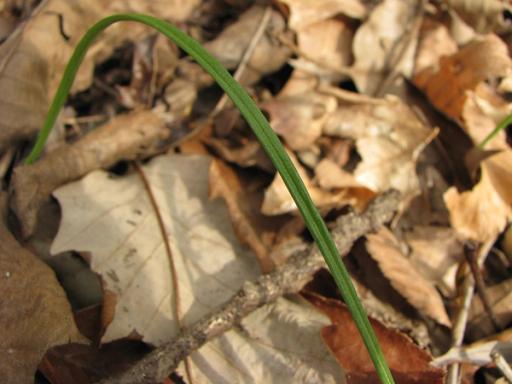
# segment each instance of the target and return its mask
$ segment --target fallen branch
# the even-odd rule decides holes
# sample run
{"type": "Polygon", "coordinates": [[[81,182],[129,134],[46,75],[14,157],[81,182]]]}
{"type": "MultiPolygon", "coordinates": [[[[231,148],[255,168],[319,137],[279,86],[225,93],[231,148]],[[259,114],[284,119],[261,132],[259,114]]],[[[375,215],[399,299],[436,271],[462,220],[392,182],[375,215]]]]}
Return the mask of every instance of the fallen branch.
{"type": "Polygon", "coordinates": [[[164,118],[151,111],[135,111],[114,118],[109,122],[96,129],[74,144],[61,146],[34,164],[17,166],[14,171],[11,187],[13,193],[11,204],[20,221],[24,238],[30,236],[35,228],[38,212],[41,205],[49,199],[51,193],[58,187],[68,182],[75,180],[96,169],[109,167],[121,160],[130,160],[156,153],[159,140],[166,140],[170,135],[170,130],[166,125],[164,118]]]}
{"type": "MultiPolygon", "coordinates": [[[[326,265],[317,247],[312,245],[295,253],[281,266],[271,273],[262,276],[254,282],[246,282],[242,288],[228,301],[217,310],[196,323],[168,343],[157,348],[128,370],[114,377],[100,381],[104,384],[154,383],[163,381],[178,365],[182,360],[207,342],[221,335],[235,326],[246,316],[258,308],[274,301],[282,295],[299,292],[313,277],[316,272],[326,265]]],[[[350,213],[339,218],[336,222],[332,235],[341,255],[347,254],[355,241],[366,233],[373,231],[391,219],[399,203],[399,193],[395,191],[390,191],[376,198],[364,213],[360,214],[350,213]]]]}

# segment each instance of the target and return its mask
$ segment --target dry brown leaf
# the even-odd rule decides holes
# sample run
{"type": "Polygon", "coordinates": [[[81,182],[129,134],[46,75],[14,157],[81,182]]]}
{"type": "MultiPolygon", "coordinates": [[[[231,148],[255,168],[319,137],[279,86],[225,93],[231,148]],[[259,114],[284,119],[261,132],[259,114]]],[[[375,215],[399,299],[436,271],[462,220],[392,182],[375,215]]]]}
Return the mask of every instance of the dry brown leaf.
{"type": "Polygon", "coordinates": [[[405,233],[405,238],[411,249],[411,253],[409,259],[414,268],[424,277],[438,287],[445,296],[452,297],[456,294],[456,276],[458,264],[464,259],[463,250],[463,245],[457,238],[454,230],[448,227],[420,226],[415,226],[411,231],[405,233]]]}
{"type": "Polygon", "coordinates": [[[255,189],[254,185],[259,183],[249,175],[242,176],[222,161],[215,159],[211,164],[209,171],[209,190],[210,198],[222,197],[228,208],[235,232],[242,244],[246,244],[251,248],[258,258],[262,272],[267,273],[274,269],[274,264],[269,255],[272,244],[273,233],[277,232],[286,223],[286,219],[271,218],[261,214],[260,208],[263,197],[260,188],[255,189]]]}
{"type": "Polygon", "coordinates": [[[462,238],[474,240],[480,242],[486,242],[495,239],[505,228],[512,213],[511,207],[512,199],[510,188],[512,177],[512,151],[508,150],[493,156],[482,162],[481,178],[477,185],[470,191],[460,193],[452,186],[444,195],[444,199],[450,214],[450,219],[452,226],[462,238]]]}
{"type": "Polygon", "coordinates": [[[340,188],[349,187],[362,187],[356,180],[353,175],[339,167],[335,162],[327,158],[324,158],[319,162],[315,168],[315,180],[320,187],[326,189],[340,188]]]}
{"type": "Polygon", "coordinates": [[[450,326],[451,322],[446,312],[442,298],[431,282],[417,271],[413,263],[403,255],[400,245],[394,234],[385,228],[374,234],[367,235],[367,241],[366,246],[370,255],[376,260],[382,272],[389,280],[392,286],[413,306],[421,313],[430,317],[445,326],[450,326]]]}
{"type": "Polygon", "coordinates": [[[353,50],[355,60],[352,70],[352,76],[357,87],[360,92],[369,95],[380,95],[385,89],[385,81],[400,75],[408,77],[413,73],[414,57],[419,29],[418,18],[423,6],[422,1],[410,0],[384,0],[373,9],[369,17],[362,26],[358,28],[354,37],[353,50]]]}
{"type": "Polygon", "coordinates": [[[52,270],[34,255],[21,246],[2,223],[0,229],[0,288],[2,295],[0,302],[0,338],[2,342],[1,348],[3,357],[0,366],[0,376],[3,383],[33,383],[36,370],[38,365],[45,353],[50,347],[71,342],[81,342],[85,340],[80,334],[76,327],[68,301],[52,270]]]}
{"type": "Polygon", "coordinates": [[[471,42],[452,55],[441,59],[438,68],[429,67],[417,74],[413,81],[427,96],[432,104],[449,117],[460,123],[464,122],[462,116],[463,110],[469,91],[475,90],[478,84],[485,81],[495,85],[497,79],[509,76],[512,71],[512,65],[506,44],[498,37],[494,35],[486,35],[484,38],[471,42]]]}
{"type": "Polygon", "coordinates": [[[303,68],[314,75],[329,79],[332,82],[339,82],[345,77],[342,73],[347,72],[346,68],[351,64],[352,58],[351,48],[354,32],[348,20],[340,17],[336,17],[320,21],[309,25],[301,29],[297,32],[297,38],[299,53],[299,58],[292,61],[295,68],[303,68]]]}
{"type": "MultiPolygon", "coordinates": [[[[380,382],[361,338],[346,306],[335,300],[323,298],[315,295],[307,294],[307,299],[317,308],[328,316],[333,324],[324,328],[322,332],[322,336],[332,352],[346,372],[348,384],[353,384],[359,383],[364,384],[380,382]]],[[[432,358],[429,353],[416,346],[409,338],[402,334],[386,327],[376,320],[370,319],[372,326],[375,331],[386,360],[397,383],[406,384],[443,384],[444,371],[431,365],[432,358]]]]}
{"type": "Polygon", "coordinates": [[[34,230],[37,220],[37,215],[42,203],[47,201],[52,191],[59,186],[63,184],[81,177],[93,170],[111,166],[121,160],[134,159],[144,154],[148,155],[155,152],[158,148],[159,141],[169,137],[170,131],[166,126],[164,118],[158,114],[151,111],[136,111],[123,115],[119,115],[104,125],[99,127],[74,144],[61,146],[39,161],[31,165],[21,165],[15,168],[11,185],[13,193],[12,200],[12,206],[20,221],[24,236],[29,236],[34,230]]]}
{"type": "MultiPolygon", "coordinates": [[[[0,148],[14,140],[29,137],[40,128],[48,107],[48,103],[54,95],[65,65],[82,34],[99,19],[116,12],[138,12],[152,14],[172,20],[184,20],[198,4],[199,0],[175,0],[168,2],[144,2],[129,0],[115,0],[108,2],[98,1],[83,1],[49,0],[42,3],[29,20],[17,29],[0,48],[0,89],[9,89],[0,96],[0,148]],[[59,28],[59,14],[63,19],[63,29],[69,40],[64,37],[59,28]]],[[[108,56],[116,46],[128,39],[132,39],[148,33],[149,29],[137,24],[128,25],[121,23],[108,29],[89,52],[79,72],[73,87],[74,91],[83,90],[91,84],[93,66],[95,61],[108,56]]]]}
{"type": "MultiPolygon", "coordinates": [[[[336,207],[341,207],[349,204],[354,205],[357,209],[362,209],[373,196],[373,193],[364,188],[348,188],[331,192],[322,189],[315,186],[303,168],[298,162],[293,154],[289,152],[289,155],[311,196],[316,206],[322,209],[330,209],[336,207]]],[[[286,186],[280,175],[276,174],[275,178],[265,192],[264,200],[260,211],[266,215],[277,215],[297,211],[297,207],[286,186]]]]}
{"type": "MultiPolygon", "coordinates": [[[[169,262],[163,246],[163,240],[147,196],[137,175],[114,179],[104,172],[95,171],[80,181],[58,189],[55,194],[63,208],[63,222],[51,251],[58,252],[68,248],[91,253],[91,268],[102,275],[106,292],[116,301],[113,321],[107,327],[103,342],[139,333],[146,342],[158,345],[167,342],[180,331],[173,313],[174,298],[169,262]]],[[[236,292],[246,280],[253,280],[260,274],[253,254],[240,246],[232,229],[227,209],[222,201],[208,201],[208,174],[210,159],[204,156],[173,155],[157,157],[143,168],[161,212],[171,249],[180,289],[182,324],[189,325],[216,309],[236,292]]],[[[242,320],[240,329],[231,330],[207,344],[190,356],[191,373],[195,383],[210,383],[214,376],[220,381],[248,383],[260,380],[267,382],[283,382],[288,378],[301,383],[307,376],[314,383],[336,383],[341,379],[341,370],[321,341],[318,331],[329,322],[322,314],[290,297],[261,308],[242,320]]],[[[184,366],[179,366],[180,375],[184,372],[184,366]]]]}
{"type": "Polygon", "coordinates": [[[282,136],[290,148],[294,150],[304,150],[309,148],[320,136],[324,125],[329,116],[337,108],[337,102],[335,97],[310,91],[310,92],[298,95],[279,97],[260,104],[260,107],[269,113],[271,126],[278,135],[282,136]]]}
{"type": "Polygon", "coordinates": [[[254,166],[266,171],[271,172],[275,169],[272,163],[263,149],[260,143],[254,138],[247,140],[238,145],[233,142],[233,136],[229,139],[220,139],[212,137],[208,137],[203,140],[207,145],[215,150],[221,158],[231,163],[237,164],[242,167],[254,167],[254,166]]]}
{"type": "Polygon", "coordinates": [[[415,165],[418,155],[430,139],[433,132],[424,124],[412,110],[397,98],[390,96],[378,103],[367,103],[341,104],[335,113],[331,114],[324,127],[324,134],[356,139],[356,146],[362,160],[357,166],[354,172],[355,179],[362,185],[376,192],[384,191],[390,188],[395,188],[406,194],[417,192],[419,188],[415,165]]]}
{"type": "Polygon", "coordinates": [[[366,16],[367,10],[364,2],[357,0],[318,0],[314,1],[294,0],[279,0],[279,2],[284,4],[288,7],[290,14],[288,22],[289,27],[294,30],[299,30],[314,23],[327,19],[338,14],[342,14],[357,19],[361,19],[366,16]]]}
{"type": "Polygon", "coordinates": [[[420,33],[414,68],[414,74],[418,73],[427,68],[437,68],[441,57],[454,54],[458,48],[448,29],[445,25],[430,18],[426,18],[423,22],[420,33]]]}
{"type": "MultiPolygon", "coordinates": [[[[238,66],[258,27],[265,11],[265,7],[258,5],[254,5],[243,13],[238,20],[223,30],[218,37],[211,41],[204,44],[204,47],[228,69],[234,69],[238,66]]],[[[258,81],[262,76],[276,71],[286,63],[291,54],[290,50],[286,47],[282,45],[278,45],[271,34],[282,34],[287,35],[285,22],[281,14],[273,10],[267,30],[269,33],[264,34],[256,46],[249,60],[246,68],[240,80],[242,84],[249,85],[258,81]]]]}

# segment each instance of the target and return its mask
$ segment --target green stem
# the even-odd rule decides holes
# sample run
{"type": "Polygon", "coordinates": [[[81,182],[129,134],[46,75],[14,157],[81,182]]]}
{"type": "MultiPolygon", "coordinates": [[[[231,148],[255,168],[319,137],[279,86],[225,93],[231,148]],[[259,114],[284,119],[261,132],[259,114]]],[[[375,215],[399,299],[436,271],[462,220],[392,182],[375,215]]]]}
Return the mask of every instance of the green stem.
{"type": "Polygon", "coordinates": [[[500,122],[492,132],[487,135],[484,139],[478,146],[479,149],[483,150],[486,145],[502,130],[512,123],[512,114],[510,114],[501,121],[500,122]]]}
{"type": "Polygon", "coordinates": [[[150,16],[138,14],[119,14],[102,19],[89,29],[78,44],[65,70],[59,87],[51,105],[45,122],[34,147],[25,162],[30,164],[40,156],[50,131],[54,124],[58,114],[66,99],[78,69],[90,44],[107,26],[119,21],[133,21],[143,23],[156,29],[174,42],[191,56],[209,73],[232,100],[245,118],[266,151],[290,192],[302,215],[310,232],[315,240],[336,282],[366,345],[382,383],[391,384],[394,380],[386,363],[374,332],[353,286],[348,273],[324,222],[314,205],[301,179],[278,138],[261,112],[241,85],[235,81],[223,66],[216,60],[196,41],[169,23],[150,16]]]}

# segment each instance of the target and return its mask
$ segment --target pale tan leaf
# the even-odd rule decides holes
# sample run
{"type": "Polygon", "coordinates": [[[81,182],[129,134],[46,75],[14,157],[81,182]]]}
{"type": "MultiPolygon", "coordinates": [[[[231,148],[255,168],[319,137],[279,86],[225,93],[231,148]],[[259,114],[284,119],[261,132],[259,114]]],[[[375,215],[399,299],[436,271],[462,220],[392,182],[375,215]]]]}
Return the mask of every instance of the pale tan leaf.
{"type": "MultiPolygon", "coordinates": [[[[91,254],[91,267],[102,276],[107,295],[114,299],[113,321],[108,325],[103,342],[139,333],[146,342],[158,345],[168,341],[179,332],[173,309],[174,299],[169,262],[151,205],[137,175],[117,178],[96,170],[80,181],[61,188],[55,192],[64,212],[61,227],[52,248],[53,253],[69,249],[84,251],[91,254]]],[[[182,323],[189,325],[210,313],[238,291],[244,281],[256,279],[260,272],[254,255],[238,243],[225,205],[221,200],[212,201],[208,200],[208,173],[211,159],[204,156],[170,155],[156,158],[143,168],[163,217],[177,272],[181,303],[182,323]]],[[[303,304],[290,302],[290,298],[280,300],[275,304],[262,308],[242,321],[241,329],[229,331],[190,356],[192,377],[196,383],[210,383],[217,378],[219,382],[233,382],[250,383],[262,380],[266,382],[281,382],[286,378],[299,382],[305,377],[314,383],[338,383],[342,374],[340,368],[322,343],[318,332],[329,320],[303,304]]]]}
{"type": "Polygon", "coordinates": [[[415,36],[419,30],[417,20],[422,5],[420,1],[412,0],[384,0],[375,7],[367,20],[356,32],[353,44],[353,50],[355,61],[353,67],[353,78],[360,92],[369,95],[374,95],[380,92],[384,80],[391,75],[403,75],[408,78],[412,73],[414,62],[414,56],[417,40],[415,36]]]}
{"type": "Polygon", "coordinates": [[[76,327],[70,305],[52,270],[34,255],[20,245],[2,223],[0,229],[0,288],[2,295],[0,302],[0,334],[2,359],[0,363],[0,376],[3,383],[33,383],[37,367],[46,351],[53,346],[73,342],[86,341],[80,334],[76,327]]]}
{"type": "Polygon", "coordinates": [[[430,317],[440,323],[446,326],[450,326],[451,322],[447,314],[441,297],[433,284],[417,271],[414,265],[403,255],[400,245],[392,232],[384,228],[375,234],[367,235],[367,248],[369,253],[377,262],[382,272],[389,280],[392,286],[413,306],[420,312],[430,317]]]}
{"type": "Polygon", "coordinates": [[[425,19],[420,32],[419,41],[415,60],[414,73],[417,73],[429,67],[437,68],[440,60],[443,56],[447,56],[453,54],[457,51],[457,45],[453,38],[452,38],[448,29],[444,24],[430,19],[425,19]]]}
{"type": "MultiPolygon", "coordinates": [[[[265,11],[265,7],[258,5],[253,5],[240,16],[238,20],[226,28],[213,40],[204,44],[204,47],[224,65],[227,69],[233,69],[237,67],[243,56],[261,22],[265,11]]],[[[270,33],[264,33],[258,42],[243,74],[240,82],[244,84],[252,84],[258,81],[262,76],[276,71],[283,65],[284,65],[291,54],[290,50],[282,44],[278,44],[276,39],[271,37],[271,34],[281,34],[285,37],[288,33],[286,30],[285,22],[282,15],[276,11],[272,10],[270,20],[267,29],[270,33]]]]}
{"type": "Polygon", "coordinates": [[[351,49],[353,37],[353,30],[346,19],[338,18],[330,18],[307,26],[299,30],[297,34],[298,47],[303,55],[307,55],[306,58],[299,58],[294,61],[294,68],[307,67],[311,68],[311,72],[318,76],[325,77],[337,83],[345,77],[340,74],[351,64],[352,58],[352,54],[351,49]],[[314,59],[314,62],[308,59],[314,59]]]}
{"type": "Polygon", "coordinates": [[[270,117],[270,123],[275,132],[284,138],[289,147],[294,150],[302,150],[307,149],[320,137],[322,130],[327,118],[337,108],[337,102],[335,97],[310,91],[310,92],[298,95],[286,96],[273,99],[261,104],[260,107],[269,113],[270,117]]]}
{"type": "Polygon", "coordinates": [[[455,231],[448,227],[422,226],[415,226],[411,231],[405,233],[405,238],[411,249],[410,262],[418,272],[433,284],[434,284],[448,297],[453,297],[456,292],[456,276],[458,264],[464,259],[462,243],[457,239],[455,231]]]}
{"type": "MultiPolygon", "coordinates": [[[[96,171],[79,181],[60,188],[54,193],[63,208],[63,219],[51,251],[56,253],[72,249],[92,253],[91,268],[102,276],[106,290],[113,292],[117,299],[115,315],[102,340],[108,341],[126,336],[135,331],[142,335],[145,341],[159,345],[178,333],[174,316],[170,267],[156,219],[141,182],[137,175],[113,180],[106,172],[96,171]]],[[[244,280],[258,275],[258,267],[251,253],[238,246],[225,205],[220,201],[208,202],[208,170],[210,159],[200,156],[163,156],[155,159],[144,168],[164,220],[178,274],[184,323],[189,324],[228,298],[237,290],[244,280]]]]}
{"type": "Polygon", "coordinates": [[[340,105],[335,113],[331,114],[324,127],[324,134],[356,139],[356,146],[362,160],[355,169],[354,176],[359,183],[377,192],[393,188],[397,189],[405,193],[415,193],[419,187],[415,169],[417,157],[432,135],[432,131],[422,122],[412,110],[398,99],[393,97],[388,97],[378,103],[368,103],[344,104],[340,105]]]}
{"type": "MultiPolygon", "coordinates": [[[[330,324],[329,318],[320,313],[298,296],[293,296],[287,299],[281,298],[274,303],[261,308],[242,320],[241,330],[232,330],[203,347],[190,356],[193,363],[192,374],[194,383],[209,384],[213,382],[236,383],[285,383],[289,382],[321,384],[326,383],[345,383],[342,370],[323,342],[320,335],[322,328],[330,324]]],[[[185,374],[183,363],[178,370],[181,374],[185,374]]]]}
{"type": "Polygon", "coordinates": [[[480,182],[471,190],[460,193],[452,186],[444,195],[444,199],[450,214],[450,219],[452,226],[462,238],[485,242],[495,239],[504,229],[512,213],[511,207],[510,182],[512,175],[510,166],[512,162],[512,151],[508,150],[485,160],[482,164],[482,172],[480,182]]]}
{"type": "Polygon", "coordinates": [[[323,158],[317,165],[315,169],[315,180],[321,188],[327,189],[349,187],[361,187],[353,175],[339,167],[335,162],[327,158],[323,158]]]}
{"type": "MultiPolygon", "coordinates": [[[[373,193],[364,188],[355,188],[353,189],[347,188],[335,191],[327,191],[315,186],[303,168],[298,162],[293,154],[289,153],[292,160],[307,188],[315,204],[322,209],[328,209],[336,207],[341,207],[350,204],[354,205],[360,209],[373,197],[373,193]]],[[[280,175],[276,174],[275,178],[265,192],[263,203],[261,208],[261,212],[267,215],[275,215],[292,212],[297,212],[297,207],[286,186],[280,175]]]]}
{"type": "Polygon", "coordinates": [[[290,15],[288,23],[289,27],[294,30],[298,30],[312,24],[329,18],[338,14],[343,14],[355,18],[361,19],[366,15],[367,11],[366,7],[362,1],[356,0],[317,0],[313,1],[295,0],[279,0],[279,2],[285,4],[289,9],[290,15]]]}
{"type": "Polygon", "coordinates": [[[452,55],[444,57],[436,67],[429,67],[415,75],[413,81],[427,96],[432,104],[449,117],[460,123],[464,122],[462,116],[464,106],[470,91],[475,90],[480,83],[485,81],[491,84],[504,77],[509,77],[512,72],[512,64],[506,44],[498,37],[492,34],[480,39],[476,39],[463,47],[452,55]]]}

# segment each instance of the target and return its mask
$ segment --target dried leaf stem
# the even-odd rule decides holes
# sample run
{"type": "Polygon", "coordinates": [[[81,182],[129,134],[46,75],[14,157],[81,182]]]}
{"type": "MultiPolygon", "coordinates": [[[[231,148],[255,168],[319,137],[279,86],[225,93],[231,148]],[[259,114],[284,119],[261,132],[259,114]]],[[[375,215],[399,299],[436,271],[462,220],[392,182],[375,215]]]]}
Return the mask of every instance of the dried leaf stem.
{"type": "MultiPolygon", "coordinates": [[[[183,331],[184,327],[182,322],[181,303],[180,289],[178,281],[178,276],[168,236],[162,216],[159,207],[152,190],[149,182],[142,168],[136,160],[133,164],[134,164],[135,169],[139,175],[147,194],[154,212],[162,238],[166,253],[168,258],[171,275],[172,286],[172,290],[174,297],[173,314],[180,330],[183,331]]],[[[185,367],[187,378],[187,382],[193,384],[189,359],[185,358],[185,367]]]]}

